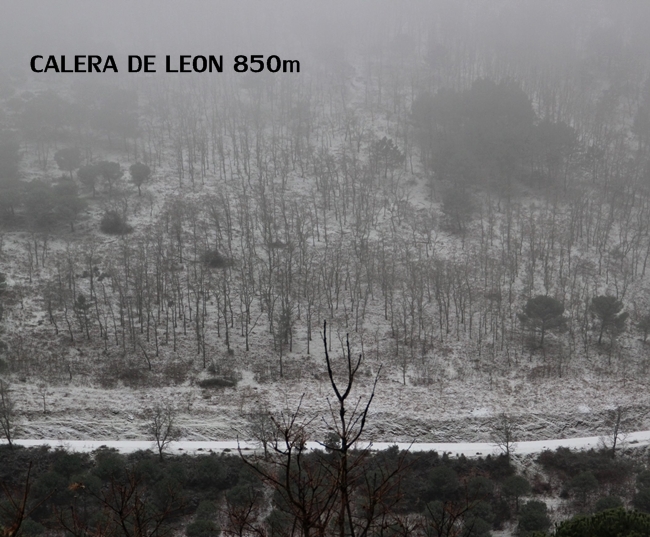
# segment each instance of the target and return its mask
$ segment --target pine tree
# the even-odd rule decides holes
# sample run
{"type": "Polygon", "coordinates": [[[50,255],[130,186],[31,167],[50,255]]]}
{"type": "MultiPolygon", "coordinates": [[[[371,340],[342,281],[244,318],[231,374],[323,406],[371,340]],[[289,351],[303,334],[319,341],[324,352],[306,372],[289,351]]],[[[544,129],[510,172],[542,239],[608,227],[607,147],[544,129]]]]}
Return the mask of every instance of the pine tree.
{"type": "Polygon", "coordinates": [[[590,311],[598,318],[600,323],[598,344],[601,344],[604,333],[608,332],[612,339],[621,333],[625,330],[625,323],[629,315],[627,312],[620,313],[623,308],[623,303],[614,297],[602,295],[593,298],[590,307],[590,311]]]}
{"type": "Polygon", "coordinates": [[[528,300],[524,309],[523,313],[519,314],[519,318],[522,324],[534,331],[539,331],[541,335],[540,340],[540,347],[543,347],[545,335],[548,330],[559,329],[565,325],[567,319],[563,316],[564,310],[564,305],[557,300],[551,297],[543,295],[539,295],[528,300]]]}

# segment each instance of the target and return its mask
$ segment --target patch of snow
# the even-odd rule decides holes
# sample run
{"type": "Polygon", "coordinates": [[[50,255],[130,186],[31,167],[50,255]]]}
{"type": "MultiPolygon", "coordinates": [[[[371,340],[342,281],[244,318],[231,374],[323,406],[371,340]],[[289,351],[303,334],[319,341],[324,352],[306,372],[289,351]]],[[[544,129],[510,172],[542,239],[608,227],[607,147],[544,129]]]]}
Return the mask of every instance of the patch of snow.
{"type": "MultiPolygon", "coordinates": [[[[477,457],[497,454],[501,451],[495,444],[486,442],[433,443],[373,442],[371,443],[360,443],[359,447],[379,451],[395,446],[400,449],[415,452],[435,451],[455,456],[477,457]]],[[[103,447],[113,448],[123,453],[156,448],[153,441],[134,440],[116,440],[112,441],[94,440],[62,440],[54,439],[48,440],[18,439],[13,442],[17,445],[32,447],[46,445],[71,451],[90,452],[103,447]]],[[[239,448],[243,452],[257,450],[260,443],[234,440],[220,441],[190,441],[185,440],[170,443],[169,452],[196,454],[200,452],[236,452],[239,448]]],[[[574,438],[518,442],[516,446],[516,453],[523,455],[537,454],[545,450],[556,450],[559,446],[577,450],[598,448],[602,440],[599,436],[574,438]]],[[[639,431],[627,434],[626,441],[638,447],[650,445],[650,431],[639,431]]],[[[307,442],[307,450],[323,450],[323,445],[318,442],[307,442]]]]}

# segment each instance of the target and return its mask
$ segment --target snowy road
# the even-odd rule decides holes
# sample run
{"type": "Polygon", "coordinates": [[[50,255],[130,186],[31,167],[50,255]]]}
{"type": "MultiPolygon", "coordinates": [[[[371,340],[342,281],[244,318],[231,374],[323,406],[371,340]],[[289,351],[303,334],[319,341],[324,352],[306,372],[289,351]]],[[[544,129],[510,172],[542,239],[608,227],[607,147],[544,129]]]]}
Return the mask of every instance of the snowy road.
{"type": "MultiPolygon", "coordinates": [[[[373,450],[381,450],[396,445],[401,449],[408,449],[412,451],[436,451],[440,453],[448,453],[454,456],[464,455],[468,457],[484,456],[499,453],[499,447],[492,443],[390,443],[374,442],[371,446],[373,450]]],[[[90,452],[102,446],[114,448],[123,453],[133,452],[139,450],[154,449],[155,445],[152,441],[118,441],[66,440],[15,440],[15,444],[30,447],[48,445],[54,448],[60,447],[71,451],[90,452]]],[[[532,454],[539,453],[547,449],[552,450],[562,447],[577,449],[586,449],[602,447],[605,438],[601,436],[521,442],[516,443],[515,454],[532,454]]],[[[239,443],[235,440],[229,441],[178,441],[171,444],[167,451],[178,454],[186,453],[193,454],[211,452],[221,452],[236,451],[239,443]]],[[[640,447],[650,445],[650,431],[639,431],[625,435],[619,439],[620,447],[640,447]]],[[[255,442],[239,442],[243,451],[249,451],[258,448],[259,444],[255,442]]],[[[323,449],[318,442],[307,442],[308,449],[323,449]]]]}

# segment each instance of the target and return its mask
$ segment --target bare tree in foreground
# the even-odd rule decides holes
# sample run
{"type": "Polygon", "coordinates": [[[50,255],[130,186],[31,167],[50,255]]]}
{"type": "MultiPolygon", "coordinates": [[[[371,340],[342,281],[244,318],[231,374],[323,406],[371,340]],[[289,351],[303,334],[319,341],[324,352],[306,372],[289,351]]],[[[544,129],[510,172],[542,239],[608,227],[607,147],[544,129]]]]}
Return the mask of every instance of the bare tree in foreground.
{"type": "Polygon", "coordinates": [[[249,486],[244,492],[237,495],[230,493],[225,495],[225,507],[226,519],[225,524],[222,530],[224,535],[232,537],[247,537],[251,536],[266,537],[267,534],[262,524],[260,524],[260,516],[264,509],[264,492],[249,486]]]}
{"type": "Polygon", "coordinates": [[[269,461],[246,457],[239,448],[240,455],[245,464],[249,465],[277,493],[274,507],[291,520],[291,526],[296,529],[302,537],[309,537],[313,535],[324,535],[332,515],[334,501],[336,494],[331,471],[323,454],[316,453],[310,457],[306,449],[307,435],[307,427],[312,420],[300,421],[302,397],[296,411],[289,413],[281,413],[278,418],[272,418],[277,431],[270,445],[271,456],[269,461]]]}
{"type": "MultiPolygon", "coordinates": [[[[336,403],[328,401],[333,422],[329,425],[338,440],[337,445],[327,446],[339,456],[337,482],[339,499],[338,528],[341,537],[345,537],[346,533],[353,536],[360,530],[363,534],[367,533],[373,521],[374,516],[367,516],[365,527],[357,528],[353,516],[351,495],[354,483],[363,478],[365,462],[367,457],[367,448],[351,456],[351,452],[363,434],[370,406],[374,397],[381,367],[375,377],[371,393],[364,406],[359,397],[350,410],[346,405],[362,362],[362,354],[355,361],[351,353],[349,337],[346,336],[346,366],[343,383],[335,381],[331,360],[328,352],[327,331],[327,324],[325,320],[322,335],[329,380],[336,397],[336,403]]],[[[384,478],[374,485],[380,485],[376,491],[368,490],[371,498],[385,486],[388,480],[384,478]]],[[[368,504],[368,515],[372,515],[372,511],[378,506],[368,504]]],[[[371,490],[377,487],[368,483],[371,490]]]]}
{"type": "Polygon", "coordinates": [[[362,356],[353,360],[348,338],[340,374],[344,378],[340,381],[329,354],[325,323],[322,338],[330,384],[335,395],[335,401],[330,402],[331,420],[327,424],[333,441],[319,442],[324,449],[308,451],[306,447],[312,419],[302,417],[301,408],[303,397],[295,411],[271,418],[276,430],[269,445],[269,458],[245,457],[240,449],[243,461],[262,477],[274,492],[274,508],[282,514],[287,535],[299,535],[303,537],[318,536],[334,531],[342,537],[364,537],[388,527],[391,522],[391,507],[400,500],[399,475],[404,468],[403,457],[388,465],[376,461],[369,451],[369,446],[359,449],[357,446],[364,432],[378,379],[377,374],[370,394],[364,402],[362,397],[351,400],[354,385],[362,363],[362,356]]]}
{"type": "Polygon", "coordinates": [[[87,537],[91,535],[101,537],[168,537],[173,534],[166,526],[169,521],[182,514],[185,504],[178,491],[171,486],[164,490],[158,502],[154,500],[150,491],[145,486],[141,477],[133,470],[128,470],[123,479],[112,478],[109,484],[97,491],[80,483],[73,483],[69,488],[78,497],[91,498],[101,506],[102,516],[89,520],[83,507],[71,506],[56,513],[56,517],[60,527],[73,537],[87,537]]]}
{"type": "Polygon", "coordinates": [[[14,537],[18,535],[22,524],[50,495],[46,495],[36,502],[30,502],[31,476],[32,463],[30,462],[25,479],[25,484],[17,497],[10,491],[6,484],[0,482],[0,487],[5,495],[5,501],[0,502],[0,534],[3,537],[14,537]]]}

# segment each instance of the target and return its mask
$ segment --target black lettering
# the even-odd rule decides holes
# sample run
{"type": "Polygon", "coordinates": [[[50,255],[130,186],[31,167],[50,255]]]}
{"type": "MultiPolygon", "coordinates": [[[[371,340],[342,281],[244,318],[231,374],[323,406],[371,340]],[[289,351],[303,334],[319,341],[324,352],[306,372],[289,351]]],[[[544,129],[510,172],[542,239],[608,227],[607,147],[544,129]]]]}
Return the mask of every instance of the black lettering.
{"type": "Polygon", "coordinates": [[[177,70],[171,69],[171,66],[170,57],[168,54],[166,57],[166,72],[172,72],[176,73],[179,71],[177,70]]]}
{"type": "Polygon", "coordinates": [[[74,71],[77,72],[86,72],[85,67],[85,56],[75,55],[75,66],[74,71]]]}
{"type": "Polygon", "coordinates": [[[48,56],[48,59],[46,65],[44,69],[44,72],[48,72],[49,69],[53,70],[58,73],[59,71],[60,73],[58,65],[54,56],[48,56]]]}
{"type": "Polygon", "coordinates": [[[99,56],[92,55],[88,56],[88,72],[93,72],[93,70],[96,72],[100,72],[100,70],[99,65],[101,61],[101,57],[99,56]]]}
{"type": "Polygon", "coordinates": [[[180,58],[180,72],[191,72],[191,70],[190,69],[186,69],[186,67],[189,67],[189,62],[190,61],[186,60],[192,56],[185,55],[181,55],[180,58]]]}
{"type": "Polygon", "coordinates": [[[75,71],[71,69],[66,69],[66,58],[65,56],[61,56],[61,61],[60,66],[61,72],[66,73],[71,73],[75,71]]]}
{"type": "Polygon", "coordinates": [[[278,72],[282,67],[282,62],[280,58],[276,55],[272,55],[268,57],[267,62],[267,69],[269,72],[274,73],[278,72]],[[275,64],[271,63],[275,61],[275,64]]]}
{"type": "Polygon", "coordinates": [[[214,67],[217,72],[221,73],[223,70],[223,56],[221,55],[220,54],[218,62],[214,55],[209,55],[209,72],[212,72],[213,68],[214,67]]]}
{"type": "Polygon", "coordinates": [[[204,72],[207,68],[207,59],[203,56],[200,55],[193,58],[193,70],[200,73],[204,72]]]}
{"type": "Polygon", "coordinates": [[[296,71],[295,72],[299,73],[300,71],[300,62],[297,60],[284,60],[283,63],[283,72],[288,72],[286,71],[293,73],[294,71],[294,66],[296,67],[296,71]]]}
{"type": "Polygon", "coordinates": [[[32,72],[43,72],[43,69],[36,69],[36,61],[38,58],[43,59],[43,56],[38,55],[32,57],[30,63],[32,72]]]}
{"type": "Polygon", "coordinates": [[[112,71],[117,73],[118,72],[114,59],[112,55],[108,55],[110,56],[107,56],[105,64],[102,72],[106,72],[107,69],[111,69],[112,71]]]}
{"type": "Polygon", "coordinates": [[[135,55],[129,55],[128,58],[128,72],[139,72],[142,68],[142,60],[139,56],[135,55]],[[138,62],[137,67],[133,68],[133,61],[135,60],[138,62]]]}
{"type": "Polygon", "coordinates": [[[155,56],[153,55],[145,55],[144,58],[144,63],[145,67],[144,69],[146,73],[156,72],[155,68],[153,68],[154,66],[153,58],[154,60],[155,56]]]}
{"type": "Polygon", "coordinates": [[[264,68],[263,55],[251,55],[251,72],[257,73],[258,72],[262,71],[264,68]],[[252,68],[253,64],[256,64],[260,67],[256,69],[252,68]]]}
{"type": "Polygon", "coordinates": [[[248,57],[245,55],[239,55],[235,57],[235,61],[234,70],[237,72],[247,72],[248,70],[248,57]]]}

